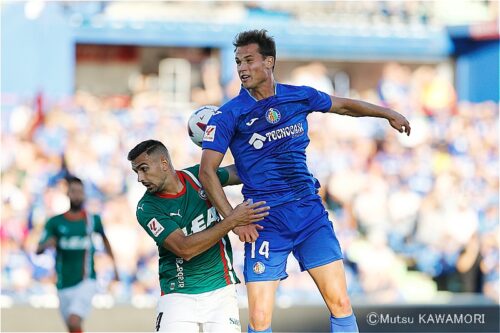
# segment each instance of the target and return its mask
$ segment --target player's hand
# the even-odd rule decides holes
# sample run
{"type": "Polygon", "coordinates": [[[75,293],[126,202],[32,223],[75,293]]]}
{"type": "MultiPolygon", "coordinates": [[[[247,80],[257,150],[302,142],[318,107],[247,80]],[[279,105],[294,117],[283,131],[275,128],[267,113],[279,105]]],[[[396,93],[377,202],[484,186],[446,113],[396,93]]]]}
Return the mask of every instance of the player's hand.
{"type": "Polygon", "coordinates": [[[411,128],[408,120],[402,115],[394,111],[393,114],[388,120],[391,126],[401,133],[406,133],[409,137],[411,129],[411,128]]]}
{"type": "Polygon", "coordinates": [[[270,207],[268,206],[264,206],[266,202],[264,201],[253,203],[249,200],[248,200],[235,207],[229,216],[228,216],[233,224],[233,229],[238,226],[242,226],[257,222],[262,220],[265,216],[269,215],[268,209],[269,211],[270,207]]]}
{"type": "Polygon", "coordinates": [[[243,242],[255,242],[256,240],[259,236],[258,230],[260,230],[264,229],[264,227],[258,224],[253,223],[255,224],[251,224],[244,226],[234,227],[233,232],[237,235],[238,235],[240,241],[243,242]]]}

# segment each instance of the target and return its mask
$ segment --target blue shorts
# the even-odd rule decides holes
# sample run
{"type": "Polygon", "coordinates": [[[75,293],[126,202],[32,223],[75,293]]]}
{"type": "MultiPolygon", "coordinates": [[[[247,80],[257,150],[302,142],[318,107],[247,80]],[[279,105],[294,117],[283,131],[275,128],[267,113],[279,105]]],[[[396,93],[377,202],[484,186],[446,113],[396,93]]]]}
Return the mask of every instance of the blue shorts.
{"type": "Polygon", "coordinates": [[[287,278],[286,267],[287,259],[291,251],[298,261],[302,271],[318,267],[343,258],[340,246],[335,234],[332,223],[328,220],[328,214],[324,208],[320,196],[313,195],[302,199],[271,208],[267,217],[258,223],[265,228],[259,232],[259,237],[255,243],[245,243],[244,277],[246,282],[261,281],[273,281],[287,278]]]}

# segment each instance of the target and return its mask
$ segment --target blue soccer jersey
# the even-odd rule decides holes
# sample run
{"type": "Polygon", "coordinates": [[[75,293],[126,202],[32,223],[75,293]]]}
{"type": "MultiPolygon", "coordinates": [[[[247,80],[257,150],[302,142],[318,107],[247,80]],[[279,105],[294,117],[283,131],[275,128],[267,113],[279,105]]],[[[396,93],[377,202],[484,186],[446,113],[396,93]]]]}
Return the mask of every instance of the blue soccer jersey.
{"type": "Polygon", "coordinates": [[[275,206],[317,193],[319,183],[308,170],[305,151],[309,143],[307,115],[313,111],[328,112],[331,106],[330,96],[311,87],[276,84],[275,95],[261,100],[256,100],[243,86],[239,95],[222,106],[211,118],[206,129],[202,145],[203,149],[210,149],[225,154],[229,147],[234,157],[238,173],[244,185],[242,192],[246,200],[250,198],[256,201],[265,200],[269,206],[275,206]]]}

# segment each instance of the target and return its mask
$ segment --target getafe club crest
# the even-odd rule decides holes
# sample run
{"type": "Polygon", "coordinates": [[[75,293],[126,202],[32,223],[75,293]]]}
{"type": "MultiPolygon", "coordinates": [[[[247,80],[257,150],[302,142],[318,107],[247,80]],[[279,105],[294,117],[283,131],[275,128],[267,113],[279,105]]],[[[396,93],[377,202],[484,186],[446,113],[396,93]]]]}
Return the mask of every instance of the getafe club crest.
{"type": "Polygon", "coordinates": [[[262,262],[258,261],[253,266],[253,270],[256,274],[260,274],[264,273],[265,269],[265,265],[262,262]]]}
{"type": "Polygon", "coordinates": [[[270,108],[266,113],[266,115],[265,116],[267,121],[272,124],[275,124],[279,122],[281,118],[281,114],[280,113],[277,109],[273,108],[270,108]]]}

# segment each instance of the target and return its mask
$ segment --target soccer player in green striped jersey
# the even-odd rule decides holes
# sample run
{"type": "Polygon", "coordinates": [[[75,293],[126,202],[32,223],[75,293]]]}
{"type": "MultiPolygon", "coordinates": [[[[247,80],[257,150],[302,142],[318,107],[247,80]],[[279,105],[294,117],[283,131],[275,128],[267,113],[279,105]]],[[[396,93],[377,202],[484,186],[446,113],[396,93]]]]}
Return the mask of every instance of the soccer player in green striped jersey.
{"type": "MultiPolygon", "coordinates": [[[[160,142],[155,140],[147,140],[139,144],[127,154],[133,170],[137,175],[137,180],[146,187],[146,192],[137,205],[136,215],[140,224],[158,245],[159,255],[159,276],[161,292],[155,330],[167,332],[199,332],[200,328],[205,332],[241,332],[235,285],[239,281],[233,269],[231,245],[227,233],[235,227],[246,225],[262,220],[267,215],[269,207],[264,206],[265,202],[250,203],[245,202],[237,206],[232,214],[221,220],[219,214],[208,200],[198,180],[199,165],[181,170],[174,170],[167,148],[160,142]]],[[[218,169],[219,181],[224,185],[231,185],[240,183],[235,167],[233,165],[218,169]]]]}
{"type": "Polygon", "coordinates": [[[56,266],[58,295],[60,303],[60,310],[69,332],[81,332],[83,319],[87,316],[91,309],[91,302],[96,290],[96,273],[94,269],[94,255],[95,249],[92,242],[93,233],[101,235],[105,249],[112,260],[116,280],[118,275],[110,244],[104,232],[100,216],[88,213],[84,209],[85,193],[82,181],[76,177],[67,178],[68,186],[68,195],[70,202],[70,211],[50,218],[45,225],[36,253],[40,254],[48,248],[53,246],[56,250],[56,266]]]}

